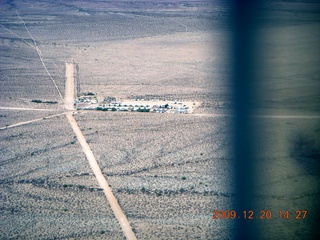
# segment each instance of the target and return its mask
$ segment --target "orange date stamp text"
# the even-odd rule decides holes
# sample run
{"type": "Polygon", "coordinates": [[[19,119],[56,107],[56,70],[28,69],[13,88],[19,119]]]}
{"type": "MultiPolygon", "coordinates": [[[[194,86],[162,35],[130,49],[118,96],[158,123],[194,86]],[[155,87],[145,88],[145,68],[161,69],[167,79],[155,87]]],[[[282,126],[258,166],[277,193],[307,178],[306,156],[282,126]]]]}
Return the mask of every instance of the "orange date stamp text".
{"type": "Polygon", "coordinates": [[[255,219],[268,220],[273,218],[286,219],[291,219],[302,220],[306,218],[307,216],[308,211],[306,210],[298,210],[292,211],[286,210],[272,211],[267,209],[267,210],[254,211],[252,210],[245,210],[240,212],[235,210],[214,210],[212,211],[213,215],[212,214],[212,219],[232,219],[230,220],[239,219],[246,219],[251,220],[255,219]]]}

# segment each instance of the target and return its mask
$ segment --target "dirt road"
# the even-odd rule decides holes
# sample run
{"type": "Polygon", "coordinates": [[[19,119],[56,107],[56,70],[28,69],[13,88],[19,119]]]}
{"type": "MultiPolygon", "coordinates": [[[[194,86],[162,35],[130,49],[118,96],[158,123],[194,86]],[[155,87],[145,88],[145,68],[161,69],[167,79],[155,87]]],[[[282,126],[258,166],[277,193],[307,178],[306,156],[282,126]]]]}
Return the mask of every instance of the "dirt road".
{"type": "Polygon", "coordinates": [[[61,93],[55,81],[50,73],[47,68],[46,65],[43,60],[42,56],[41,51],[37,45],[35,40],[27,27],[27,26],[21,16],[17,10],[16,12],[24,26],[30,37],[33,41],[33,45],[28,43],[23,39],[11,31],[9,30],[10,32],[22,40],[33,48],[35,49],[42,64],[46,72],[53,83],[62,101],[63,101],[63,98],[61,93]]]}
{"type": "MultiPolygon", "coordinates": [[[[113,194],[111,189],[107,181],[103,175],[99,166],[88,144],[71,112],[67,112],[66,115],[69,122],[86,156],[99,185],[103,190],[107,198],[116,218],[117,218],[124,234],[128,240],[134,240],[137,238],[133,232],[128,220],[123,212],[120,207],[117,200],[113,194]]],[[[72,110],[74,109],[73,105],[74,101],[74,64],[66,63],[66,82],[65,105],[66,110],[72,110]]]]}
{"type": "Polygon", "coordinates": [[[120,207],[110,188],[108,183],[103,175],[99,166],[86,140],[71,113],[69,111],[66,115],[79,142],[87,158],[97,180],[99,184],[100,188],[102,188],[117,219],[118,220],[127,239],[136,239],[136,238],[126,217],[120,207]]]}
{"type": "Polygon", "coordinates": [[[29,108],[13,107],[0,107],[0,110],[11,110],[26,111],[46,111],[51,112],[49,111],[54,112],[61,111],[61,109],[41,109],[29,108]]]}
{"type": "Polygon", "coordinates": [[[66,114],[64,113],[59,113],[61,114],[57,114],[41,118],[39,118],[27,121],[17,123],[3,127],[0,127],[0,131],[1,130],[5,129],[19,126],[24,125],[35,122],[40,121],[47,119],[48,119],[59,116],[66,114]]]}
{"type": "Polygon", "coordinates": [[[65,106],[67,110],[74,110],[74,72],[75,72],[74,65],[73,63],[66,63],[66,73],[65,96],[65,106]]]}

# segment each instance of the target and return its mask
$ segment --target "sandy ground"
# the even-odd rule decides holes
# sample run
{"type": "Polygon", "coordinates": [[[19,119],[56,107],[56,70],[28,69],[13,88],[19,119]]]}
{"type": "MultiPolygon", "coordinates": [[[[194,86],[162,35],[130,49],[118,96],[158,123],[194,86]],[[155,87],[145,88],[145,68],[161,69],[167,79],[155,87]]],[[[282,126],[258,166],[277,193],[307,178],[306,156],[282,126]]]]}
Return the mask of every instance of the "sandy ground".
{"type": "Polygon", "coordinates": [[[73,53],[74,59],[79,65],[80,71],[80,80],[82,91],[90,91],[98,93],[98,97],[104,97],[111,96],[122,99],[129,99],[133,96],[143,96],[148,95],[163,96],[170,95],[177,99],[191,99],[195,101],[200,100],[203,93],[208,94],[212,89],[216,92],[224,92],[222,84],[223,78],[217,74],[224,69],[223,62],[225,58],[223,47],[226,44],[222,42],[218,32],[217,37],[212,37],[210,33],[200,32],[196,34],[188,32],[183,32],[153,37],[138,38],[133,40],[92,43],[87,47],[83,48],[74,49],[73,53]]]}
{"type": "Polygon", "coordinates": [[[73,63],[66,63],[66,83],[65,102],[65,106],[67,110],[73,110],[74,108],[74,74],[75,70],[74,67],[75,67],[73,63]]]}
{"type": "MultiPolygon", "coordinates": [[[[64,5],[58,11],[45,3],[31,5],[24,2],[16,1],[2,14],[1,51],[1,98],[3,105],[11,107],[42,108],[47,106],[30,104],[31,99],[61,100],[52,82],[52,76],[61,90],[65,88],[64,61],[71,61],[72,56],[80,67],[81,86],[83,90],[97,92],[101,96],[129,97],[133,95],[179,95],[179,98],[223,102],[225,88],[222,83],[228,78],[229,70],[223,67],[223,61],[228,55],[225,50],[227,43],[219,30],[210,32],[194,30],[200,26],[193,16],[189,20],[181,16],[177,18],[142,16],[150,13],[131,14],[129,10],[125,15],[98,12],[99,18],[92,12],[84,13],[64,5]],[[17,17],[16,8],[20,12],[25,24],[17,17]],[[38,48],[33,47],[32,35],[38,48]],[[48,16],[48,8],[53,12],[48,16]],[[147,29],[151,34],[144,34],[147,29]],[[66,7],[70,12],[64,13],[66,7]]],[[[260,209],[271,209],[276,214],[280,210],[308,209],[308,218],[304,220],[274,218],[269,221],[260,221],[261,239],[309,239],[319,220],[319,177],[314,156],[318,153],[319,134],[319,93],[319,58],[317,54],[319,39],[319,23],[312,24],[312,16],[298,24],[290,22],[290,13],[298,19],[305,13],[293,11],[280,11],[276,9],[279,18],[288,18],[285,26],[266,27],[262,36],[265,40],[263,46],[266,63],[261,99],[264,104],[261,114],[264,120],[261,126],[260,146],[259,191],[260,209]]],[[[3,131],[2,138],[3,190],[6,201],[2,225],[10,237],[17,236],[34,239],[41,238],[42,232],[51,238],[100,239],[89,231],[100,225],[119,232],[118,239],[124,236],[110,209],[106,209],[105,196],[88,190],[97,184],[93,175],[78,176],[79,172],[92,174],[81,153],[66,118],[48,119],[49,124],[41,120],[3,131]],[[49,215],[61,214],[61,208],[68,208],[70,204],[74,205],[72,213],[47,221],[49,215]],[[72,187],[63,188],[63,184],[78,184],[80,181],[87,189],[79,193],[72,187]],[[90,221],[102,212],[100,221],[90,221]],[[40,177],[45,183],[40,186],[36,185],[40,177]],[[92,205],[96,205],[96,212],[92,213],[92,205]],[[75,229],[84,231],[73,235],[75,229]],[[58,192],[51,185],[61,187],[58,192]],[[82,219],[85,224],[78,224],[78,219],[82,219]],[[103,224],[115,220],[113,225],[103,224]],[[85,198],[88,205],[81,205],[85,198]],[[49,211],[47,216],[40,211],[49,211]]],[[[177,144],[193,139],[198,143],[221,142],[221,134],[203,141],[203,135],[196,132],[191,136],[183,127],[186,118],[202,116],[210,117],[204,110],[195,115],[163,124],[156,121],[144,125],[135,123],[138,118],[161,118],[178,116],[142,115],[128,121],[134,115],[93,113],[100,122],[92,121],[91,116],[83,123],[77,118],[78,123],[98,161],[107,160],[101,168],[103,172],[112,175],[107,179],[114,189],[118,186],[119,193],[114,192],[127,216],[136,203],[136,211],[132,213],[132,225],[137,231],[138,238],[151,239],[158,235],[148,235],[151,229],[168,235],[162,239],[169,239],[183,223],[190,236],[198,230],[195,224],[204,222],[202,217],[191,221],[195,214],[193,210],[172,228],[170,224],[179,215],[173,214],[171,218],[166,215],[177,210],[183,212],[179,205],[190,210],[190,203],[184,196],[193,195],[195,210],[202,198],[194,194],[182,177],[204,178],[196,167],[187,174],[182,172],[190,163],[183,165],[164,165],[167,161],[171,164],[176,164],[177,159],[198,158],[199,154],[194,156],[181,146],[178,150],[174,149],[177,144]],[[173,192],[179,191],[177,183],[182,182],[187,194],[181,194],[165,207],[161,208],[163,199],[155,195],[149,196],[153,190],[157,191],[170,182],[173,192]],[[129,166],[126,161],[139,161],[135,169],[139,177],[125,177],[128,171],[121,170],[129,166]],[[155,219],[150,219],[151,225],[141,217],[140,208],[146,217],[152,213],[168,224],[158,225],[155,219]],[[170,135],[163,134],[161,141],[157,142],[162,129],[169,129],[173,125],[182,126],[178,134],[173,130],[170,135]],[[158,153],[162,157],[158,169],[144,165],[153,150],[155,166],[159,161],[158,153]],[[135,131],[137,141],[122,135],[125,130],[135,131]],[[150,179],[137,187],[131,179],[150,179]],[[153,140],[159,149],[145,150],[153,140]],[[109,152],[98,146],[103,140],[108,147],[109,152]],[[108,146],[111,132],[116,145],[108,146]],[[135,147],[123,149],[122,145],[130,143],[135,147]],[[172,147],[172,154],[159,146],[172,147]],[[172,137],[172,144],[167,144],[168,136],[172,137]],[[149,139],[151,130],[156,137],[149,139]],[[170,178],[170,173],[175,174],[178,178],[170,178]],[[121,204],[125,195],[129,200],[121,204]],[[134,224],[141,224],[142,228],[135,228],[134,224]],[[114,165],[114,171],[110,171],[110,165],[114,165]],[[131,191],[141,191],[137,195],[131,191]],[[123,126],[119,132],[118,124],[123,126]],[[153,127],[146,131],[148,125],[153,127]]],[[[222,174],[212,183],[207,182],[208,186],[222,187],[233,178],[220,167],[208,162],[206,166],[212,175],[222,174]]],[[[229,227],[221,227],[229,221],[209,222],[212,233],[201,238],[229,239],[224,233],[232,231],[229,227]]],[[[201,214],[211,212],[212,208],[223,209],[226,205],[218,201],[216,196],[204,196],[212,201],[201,214]]],[[[36,116],[12,115],[2,119],[10,124],[15,123],[11,118],[18,116],[17,123],[41,117],[39,110],[36,116]]],[[[196,153],[208,151],[212,146],[199,145],[199,149],[194,149],[196,153]]],[[[195,191],[207,191],[203,184],[195,185],[195,191]]],[[[194,128],[202,129],[213,125],[208,123],[194,128]]],[[[177,239],[187,239],[186,234],[181,232],[177,239]]],[[[230,144],[222,143],[221,149],[229,149],[230,144]]],[[[285,2],[273,7],[285,7],[285,2]]]]}

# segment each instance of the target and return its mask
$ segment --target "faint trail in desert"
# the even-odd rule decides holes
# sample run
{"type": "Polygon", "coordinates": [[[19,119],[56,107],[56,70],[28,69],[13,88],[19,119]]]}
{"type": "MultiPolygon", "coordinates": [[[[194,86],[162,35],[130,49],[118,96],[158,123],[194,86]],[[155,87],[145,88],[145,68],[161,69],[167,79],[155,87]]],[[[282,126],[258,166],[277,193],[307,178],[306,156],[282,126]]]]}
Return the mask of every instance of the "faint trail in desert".
{"type": "Polygon", "coordinates": [[[39,58],[43,66],[49,77],[52,81],[59,95],[62,100],[63,101],[64,101],[63,97],[55,81],[50,73],[47,68],[45,64],[41,55],[41,52],[37,45],[35,40],[28,29],[24,21],[20,15],[18,11],[16,11],[16,12],[21,20],[26,30],[33,41],[34,43],[34,47],[36,50],[39,58]]]}
{"type": "Polygon", "coordinates": [[[34,43],[34,45],[37,49],[36,43],[34,39],[28,29],[24,21],[20,15],[18,11],[16,11],[17,14],[21,20],[25,27],[29,35],[33,41],[34,43]]]}
{"type": "MultiPolygon", "coordinates": [[[[66,116],[85,154],[99,185],[103,190],[113,211],[113,212],[119,223],[126,238],[130,240],[136,240],[136,236],[133,232],[128,220],[119,205],[117,200],[113,194],[111,189],[107,181],[103,175],[99,166],[88,144],[71,112],[67,112],[66,116]]],[[[65,102],[65,106],[67,110],[73,110],[74,94],[74,64],[66,63],[66,83],[65,102]]]]}
{"type": "Polygon", "coordinates": [[[5,27],[2,25],[0,25],[0,26],[9,32],[17,37],[25,43],[29,45],[31,47],[35,49],[37,48],[33,47],[35,46],[31,44],[21,37],[9,29],[5,27]]]}
{"type": "Polygon", "coordinates": [[[31,123],[40,121],[48,119],[59,116],[63,115],[66,113],[62,113],[58,114],[52,115],[49,116],[35,119],[23,122],[21,122],[14,124],[3,127],[0,127],[0,130],[2,130],[10,128],[19,126],[24,125],[31,123]]]}
{"type": "Polygon", "coordinates": [[[63,74],[65,73],[61,70],[61,69],[57,64],[53,62],[53,63],[59,71],[63,74]]]}
{"type": "Polygon", "coordinates": [[[27,108],[11,107],[0,107],[0,110],[16,110],[21,111],[19,110],[24,111],[50,111],[48,112],[52,111],[55,112],[60,111],[62,110],[52,109],[43,109],[27,108]]]}
{"type": "Polygon", "coordinates": [[[176,23],[184,27],[185,27],[185,32],[188,32],[188,26],[184,25],[186,24],[181,23],[178,21],[174,19],[169,19],[176,23]]]}

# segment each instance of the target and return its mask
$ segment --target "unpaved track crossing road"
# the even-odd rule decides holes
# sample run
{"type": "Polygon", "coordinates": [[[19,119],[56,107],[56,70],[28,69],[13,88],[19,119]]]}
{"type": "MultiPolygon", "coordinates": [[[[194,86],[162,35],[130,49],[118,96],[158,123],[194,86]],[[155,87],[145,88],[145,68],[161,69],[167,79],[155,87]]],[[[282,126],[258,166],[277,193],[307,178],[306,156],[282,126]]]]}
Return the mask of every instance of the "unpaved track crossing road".
{"type": "MultiPolygon", "coordinates": [[[[75,93],[74,88],[74,81],[75,65],[72,63],[66,63],[66,83],[65,98],[63,99],[62,95],[57,86],[54,80],[48,70],[41,56],[41,52],[37,46],[35,41],[28,29],[25,23],[21,17],[18,12],[17,13],[24,25],[29,35],[33,41],[34,45],[30,44],[25,41],[24,42],[35,49],[40,59],[43,66],[56,88],[61,98],[64,102],[64,106],[69,112],[61,113],[43,118],[34,119],[29,121],[22,122],[1,128],[0,129],[5,129],[22,125],[58,116],[65,114],[87,158],[100,187],[102,188],[107,198],[115,216],[119,222],[120,225],[125,236],[128,240],[136,240],[136,237],[130,225],[128,220],[119,205],[117,200],[113,194],[109,185],[107,181],[103,175],[99,166],[90,148],[77,123],[72,114],[72,112],[74,109],[74,97],[75,93]]],[[[43,109],[39,109],[7,107],[0,107],[0,109],[11,110],[19,110],[42,111],[56,111],[58,110],[43,109]]],[[[10,29],[9,31],[14,34],[10,29]]]]}
{"type": "Polygon", "coordinates": [[[75,120],[73,117],[71,112],[67,112],[66,115],[70,124],[71,124],[73,130],[87,158],[97,180],[99,184],[100,188],[102,188],[116,217],[119,222],[126,237],[131,240],[136,239],[136,238],[126,217],[120,207],[117,201],[110,188],[108,183],[103,175],[99,166],[87,142],[75,120]]]}
{"type": "MultiPolygon", "coordinates": [[[[89,146],[78,125],[72,114],[72,111],[66,112],[66,115],[68,120],[87,158],[100,187],[102,188],[107,198],[115,216],[118,220],[124,234],[128,240],[134,240],[137,238],[133,232],[128,220],[118,204],[118,202],[112,192],[107,181],[103,175],[99,166],[89,146]]],[[[74,64],[70,63],[66,63],[66,83],[65,102],[65,106],[67,110],[74,110],[73,104],[74,100],[74,64]]]]}

